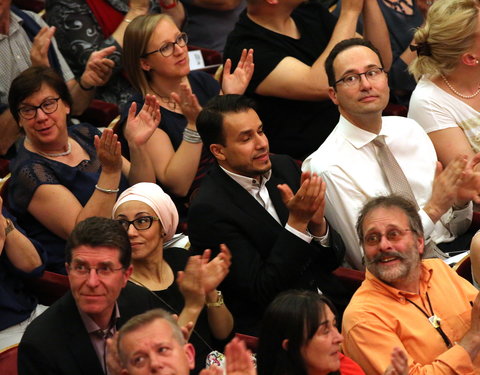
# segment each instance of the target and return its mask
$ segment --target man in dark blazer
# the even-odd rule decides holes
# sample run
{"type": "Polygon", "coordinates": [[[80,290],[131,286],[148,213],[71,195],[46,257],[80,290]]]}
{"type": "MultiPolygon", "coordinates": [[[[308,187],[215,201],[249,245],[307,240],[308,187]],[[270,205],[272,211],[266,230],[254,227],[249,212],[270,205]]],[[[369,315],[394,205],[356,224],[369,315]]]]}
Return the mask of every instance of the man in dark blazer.
{"type": "Polygon", "coordinates": [[[328,225],[323,216],[325,185],[319,177],[307,173],[302,175],[296,161],[285,155],[269,155],[268,141],[263,131],[263,127],[250,99],[237,95],[225,95],[213,99],[204,107],[197,120],[197,128],[205,145],[217,159],[218,165],[214,166],[204,181],[190,208],[188,224],[190,241],[194,250],[209,248],[216,252],[220,243],[226,243],[232,252],[232,263],[229,274],[221,286],[225,300],[234,316],[237,332],[258,335],[258,325],[266,307],[278,293],[291,288],[317,290],[329,296],[341,310],[346,306],[349,297],[341,284],[331,272],[342,263],[345,250],[342,240],[328,225]]]}
{"type": "Polygon", "coordinates": [[[19,375],[36,374],[101,375],[105,373],[105,340],[113,335],[120,326],[130,318],[154,307],[154,301],[149,292],[142,288],[127,282],[132,270],[131,261],[131,249],[127,233],[115,220],[93,217],[78,224],[67,241],[66,263],[71,290],[29,325],[20,343],[18,357],[19,375]]]}

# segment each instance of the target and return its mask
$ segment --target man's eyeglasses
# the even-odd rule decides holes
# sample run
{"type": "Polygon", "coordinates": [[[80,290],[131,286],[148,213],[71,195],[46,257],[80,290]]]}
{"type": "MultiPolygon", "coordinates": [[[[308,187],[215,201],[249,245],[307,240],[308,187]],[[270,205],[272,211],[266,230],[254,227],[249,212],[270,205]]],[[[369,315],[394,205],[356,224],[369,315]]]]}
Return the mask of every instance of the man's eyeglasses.
{"type": "Polygon", "coordinates": [[[173,54],[175,46],[176,44],[180,47],[185,47],[188,42],[188,35],[184,32],[179,34],[176,38],[174,42],[168,42],[163,45],[158,49],[150,52],[145,53],[140,57],[144,58],[152,54],[159,52],[162,56],[167,57],[173,54]]]}
{"type": "Polygon", "coordinates": [[[138,230],[145,230],[149,229],[152,225],[153,221],[158,221],[159,219],[158,217],[148,216],[144,216],[135,219],[131,221],[123,219],[117,219],[117,220],[123,227],[126,231],[128,231],[131,224],[138,230]]]}
{"type": "Polygon", "coordinates": [[[366,245],[373,246],[378,245],[381,241],[382,237],[385,236],[389,242],[397,242],[401,240],[405,236],[407,232],[415,232],[410,229],[405,229],[393,228],[388,230],[383,234],[378,232],[374,232],[367,234],[364,238],[364,242],[366,245]]]}
{"type": "Polygon", "coordinates": [[[340,79],[335,82],[335,86],[336,85],[341,82],[347,87],[351,87],[358,86],[361,80],[361,76],[364,75],[370,83],[378,80],[382,75],[384,71],[384,68],[376,67],[370,69],[365,72],[361,73],[350,73],[346,75],[340,79]]]}
{"type": "Polygon", "coordinates": [[[46,114],[50,114],[56,111],[58,107],[58,101],[60,100],[60,96],[56,98],[50,98],[45,100],[38,106],[25,105],[19,108],[18,111],[19,114],[23,119],[28,120],[35,118],[37,114],[37,110],[40,109],[46,114]]]}
{"type": "Polygon", "coordinates": [[[70,273],[71,273],[77,276],[82,277],[90,275],[92,268],[96,272],[99,277],[103,278],[107,278],[111,276],[116,272],[124,269],[124,267],[116,268],[111,267],[113,266],[107,265],[101,265],[96,267],[92,267],[86,264],[78,262],[79,263],[75,262],[69,266],[70,273]]]}

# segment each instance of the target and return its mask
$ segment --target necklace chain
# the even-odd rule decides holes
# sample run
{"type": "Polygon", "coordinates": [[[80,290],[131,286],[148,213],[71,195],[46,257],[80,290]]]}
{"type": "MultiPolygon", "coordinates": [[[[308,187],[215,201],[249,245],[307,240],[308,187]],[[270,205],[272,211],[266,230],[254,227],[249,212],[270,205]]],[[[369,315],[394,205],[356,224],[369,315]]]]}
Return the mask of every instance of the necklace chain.
{"type": "Polygon", "coordinates": [[[441,76],[445,83],[453,93],[454,93],[458,96],[465,99],[470,99],[476,97],[480,92],[480,86],[474,94],[470,95],[464,95],[459,92],[454,88],[452,86],[444,75],[442,74],[441,76]]]}
{"type": "MultiPolygon", "coordinates": [[[[180,312],[178,311],[174,308],[161,297],[156,293],[150,289],[148,287],[138,280],[132,277],[130,277],[130,281],[144,288],[145,289],[152,295],[157,299],[163,303],[169,310],[170,308],[170,313],[175,314],[180,317],[180,312]]],[[[192,333],[209,348],[210,351],[214,351],[214,350],[204,338],[195,329],[192,329],[192,333]]]]}
{"type": "Polygon", "coordinates": [[[153,89],[153,87],[149,85],[150,89],[166,104],[172,106],[173,104],[173,110],[177,109],[176,108],[176,104],[175,100],[171,99],[170,97],[166,97],[161,95],[153,89]]]}
{"type": "Polygon", "coordinates": [[[72,147],[70,142],[68,142],[68,146],[66,151],[59,153],[48,153],[37,150],[38,153],[43,156],[48,157],[52,157],[54,158],[59,157],[66,156],[70,154],[72,150],[72,147]]]}

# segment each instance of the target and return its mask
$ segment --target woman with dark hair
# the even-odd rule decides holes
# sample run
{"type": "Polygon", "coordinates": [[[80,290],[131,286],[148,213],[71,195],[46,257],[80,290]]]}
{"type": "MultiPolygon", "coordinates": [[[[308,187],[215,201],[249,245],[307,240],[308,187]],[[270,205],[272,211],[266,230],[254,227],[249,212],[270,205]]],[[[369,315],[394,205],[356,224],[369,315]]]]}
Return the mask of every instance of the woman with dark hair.
{"type": "MultiPolygon", "coordinates": [[[[340,348],[343,338],[336,326],[335,309],[332,303],[323,295],[310,291],[291,290],[283,293],[276,297],[266,310],[263,320],[259,338],[259,345],[257,353],[258,375],[325,375],[330,374],[353,375],[365,375],[359,365],[341,353],[340,348]]],[[[392,353],[392,362],[386,371],[384,375],[404,375],[408,374],[407,358],[404,352],[396,347],[392,353]]]]}
{"type": "Polygon", "coordinates": [[[63,79],[51,68],[39,66],[27,69],[13,80],[9,94],[9,104],[13,116],[26,135],[17,142],[17,155],[10,164],[12,176],[8,192],[8,203],[29,236],[37,240],[47,249],[48,257],[47,269],[65,274],[65,240],[78,222],[92,216],[109,217],[119,191],[134,183],[142,181],[154,181],[153,169],[143,147],[159,123],[160,116],[158,103],[153,96],[148,96],[141,111],[135,116],[136,105],[132,105],[126,125],[126,135],[132,157],[130,163],[121,156],[120,144],[110,128],[101,134],[97,128],[85,123],[70,125],[68,119],[73,100],[63,79]]]}

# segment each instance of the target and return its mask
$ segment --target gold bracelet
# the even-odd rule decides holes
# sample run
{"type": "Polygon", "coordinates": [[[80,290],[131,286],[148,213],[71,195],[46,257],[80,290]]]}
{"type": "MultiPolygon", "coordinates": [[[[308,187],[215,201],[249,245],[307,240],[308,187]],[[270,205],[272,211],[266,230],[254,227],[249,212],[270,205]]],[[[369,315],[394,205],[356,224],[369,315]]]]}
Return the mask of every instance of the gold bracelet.
{"type": "Polygon", "coordinates": [[[125,18],[124,17],[123,22],[130,23],[133,21],[130,19],[125,18]]]}
{"type": "Polygon", "coordinates": [[[14,226],[12,221],[10,219],[6,219],[7,225],[5,229],[5,236],[6,236],[12,231],[15,229],[15,226],[14,226]]]}
{"type": "Polygon", "coordinates": [[[220,307],[224,305],[224,301],[223,296],[221,292],[221,291],[218,290],[216,291],[217,295],[217,300],[216,302],[206,303],[207,308],[214,307],[220,307]]]}

